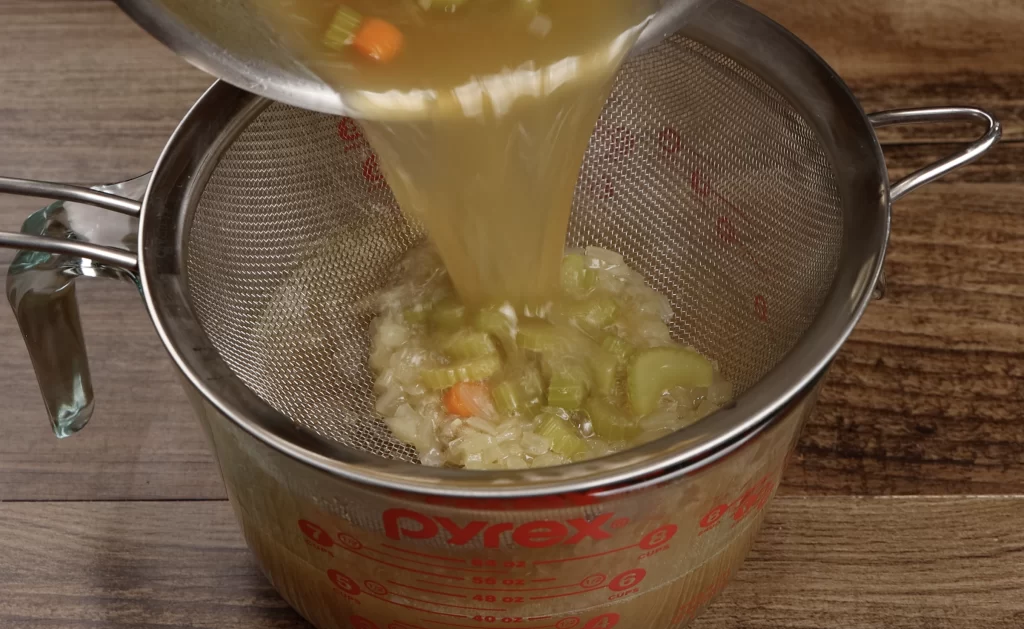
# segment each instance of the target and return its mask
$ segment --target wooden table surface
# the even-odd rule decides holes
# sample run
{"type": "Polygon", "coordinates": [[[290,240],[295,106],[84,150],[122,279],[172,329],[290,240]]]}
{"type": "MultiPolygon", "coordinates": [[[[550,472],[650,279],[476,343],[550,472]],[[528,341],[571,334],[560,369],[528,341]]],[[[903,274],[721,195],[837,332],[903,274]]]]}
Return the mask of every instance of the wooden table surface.
{"type": "MultiPolygon", "coordinates": [[[[1024,628],[1024,306],[1024,4],[1019,0],[823,0],[819,2],[756,0],[754,4],[796,32],[835,66],[870,110],[911,106],[961,104],[988,107],[1005,123],[1006,142],[983,161],[908,197],[895,208],[886,300],[874,303],[839,357],[755,550],[737,580],[697,624],[701,628],[1024,628]]],[[[95,421],[80,436],[59,442],[49,432],[29,362],[12,315],[0,313],[0,627],[34,628],[179,627],[298,629],[306,627],[257,574],[230,514],[212,457],[135,291],[112,281],[79,283],[98,402],[95,421]]],[[[0,5],[0,174],[81,183],[121,181],[148,170],[175,124],[211,80],[159,46],[104,0],[1,0],[0,5]]],[[[895,175],[937,158],[977,131],[967,126],[886,129],[885,152],[895,175]]],[[[0,196],[0,229],[14,229],[40,202],[0,196]]],[[[13,256],[0,250],[0,267],[13,256]]]]}

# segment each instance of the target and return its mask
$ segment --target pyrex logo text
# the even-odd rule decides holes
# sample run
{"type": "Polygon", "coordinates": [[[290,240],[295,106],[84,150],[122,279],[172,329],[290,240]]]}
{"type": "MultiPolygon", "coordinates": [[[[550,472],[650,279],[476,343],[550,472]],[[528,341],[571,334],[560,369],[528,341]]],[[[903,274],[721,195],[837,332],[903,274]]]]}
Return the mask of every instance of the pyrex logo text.
{"type": "Polygon", "coordinates": [[[385,532],[388,538],[398,541],[404,539],[427,540],[443,534],[447,536],[446,543],[452,546],[464,546],[480,538],[485,548],[499,548],[504,534],[509,534],[512,542],[524,548],[545,548],[561,544],[576,545],[587,539],[598,541],[610,539],[613,535],[605,527],[610,529],[621,528],[629,523],[627,519],[615,519],[615,513],[602,514],[591,520],[580,518],[564,521],[532,521],[517,525],[510,522],[491,523],[480,521],[472,521],[462,525],[443,517],[433,518],[408,509],[392,509],[384,512],[383,517],[385,532]]]}

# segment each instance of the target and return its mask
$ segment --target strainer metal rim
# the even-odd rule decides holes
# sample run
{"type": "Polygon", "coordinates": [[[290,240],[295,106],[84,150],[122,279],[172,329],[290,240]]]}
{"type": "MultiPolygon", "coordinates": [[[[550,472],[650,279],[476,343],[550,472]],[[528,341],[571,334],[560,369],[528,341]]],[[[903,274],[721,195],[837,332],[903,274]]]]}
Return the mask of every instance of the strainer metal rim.
{"type": "Polygon", "coordinates": [[[652,482],[661,482],[708,464],[736,449],[806,398],[850,334],[869,303],[882,267],[889,227],[889,183],[880,146],[867,117],[848,88],[822,59],[792,34],[758,12],[732,0],[721,0],[683,29],[682,34],[730,56],[756,72],[783,95],[817,132],[835,170],[844,205],[844,242],[838,269],[826,302],[797,346],[770,372],[725,409],[688,428],[641,447],[592,461],[538,470],[507,472],[483,472],[440,469],[387,460],[328,441],[302,428],[258,398],[223,362],[191,311],[185,278],[187,229],[206,178],[220,154],[267,101],[222,82],[213,85],[186,115],[161,155],[145,197],[139,233],[139,265],[144,298],[158,334],[180,370],[211,405],[246,432],[273,449],[322,471],[358,483],[399,491],[459,498],[511,498],[635,487],[652,482]]]}

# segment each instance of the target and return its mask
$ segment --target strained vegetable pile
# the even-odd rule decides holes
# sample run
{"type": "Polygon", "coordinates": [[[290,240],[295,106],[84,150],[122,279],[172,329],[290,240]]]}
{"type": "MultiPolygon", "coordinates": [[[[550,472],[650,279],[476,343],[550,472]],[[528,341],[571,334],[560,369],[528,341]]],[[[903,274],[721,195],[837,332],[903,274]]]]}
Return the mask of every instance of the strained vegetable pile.
{"type": "Polygon", "coordinates": [[[481,469],[519,469],[557,465],[596,457],[647,442],[696,422],[731,400],[732,387],[706,357],[673,341],[667,324],[673,315],[670,304],[611,251],[592,247],[567,254],[562,261],[561,298],[543,308],[518,312],[508,304],[471,312],[459,301],[438,255],[428,248],[413,250],[400,265],[398,283],[381,297],[380,314],[374,323],[371,367],[376,375],[377,409],[397,438],[417,449],[423,464],[481,469]]]}

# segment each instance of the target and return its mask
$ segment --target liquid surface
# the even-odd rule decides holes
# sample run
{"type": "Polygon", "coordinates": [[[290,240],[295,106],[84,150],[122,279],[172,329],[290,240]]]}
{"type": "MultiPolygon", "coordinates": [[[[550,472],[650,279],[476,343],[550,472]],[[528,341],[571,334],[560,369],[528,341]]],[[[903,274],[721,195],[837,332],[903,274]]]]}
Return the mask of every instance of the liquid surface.
{"type": "Polygon", "coordinates": [[[370,363],[376,375],[376,408],[397,438],[415,448],[423,464],[481,469],[520,469],[551,466],[594,458],[648,442],[692,424],[730,401],[732,388],[707,358],[673,342],[668,326],[673,314],[670,304],[612,252],[594,247],[568,254],[562,260],[559,296],[531,317],[522,316],[509,306],[472,311],[460,301],[440,260],[430,248],[414,250],[403,260],[396,285],[382,295],[370,363]]]}
{"type": "Polygon", "coordinates": [[[518,309],[539,306],[557,295],[558,277],[574,189],[586,147],[617,70],[659,1],[653,0],[345,0],[252,0],[284,42],[308,67],[338,89],[355,114],[380,158],[380,165],[403,211],[425,227],[464,302],[474,307],[509,302],[518,309]]]}

